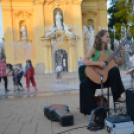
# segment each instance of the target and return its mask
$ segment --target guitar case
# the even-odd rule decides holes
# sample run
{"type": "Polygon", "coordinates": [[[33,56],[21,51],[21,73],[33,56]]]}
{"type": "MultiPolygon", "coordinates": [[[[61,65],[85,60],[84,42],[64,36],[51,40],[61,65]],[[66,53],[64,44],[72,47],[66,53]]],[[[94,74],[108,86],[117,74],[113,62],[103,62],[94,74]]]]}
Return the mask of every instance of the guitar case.
{"type": "Polygon", "coordinates": [[[55,104],[53,105],[52,105],[44,107],[44,114],[49,120],[54,121],[58,121],[61,125],[62,126],[69,126],[74,124],[74,116],[70,114],[69,109],[69,107],[67,105],[55,104]]]}

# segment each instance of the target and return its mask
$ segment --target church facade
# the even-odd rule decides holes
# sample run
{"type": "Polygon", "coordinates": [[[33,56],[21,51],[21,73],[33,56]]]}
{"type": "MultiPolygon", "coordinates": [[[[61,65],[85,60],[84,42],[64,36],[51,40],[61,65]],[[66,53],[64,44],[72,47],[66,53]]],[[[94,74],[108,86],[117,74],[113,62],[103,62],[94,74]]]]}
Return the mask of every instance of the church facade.
{"type": "Polygon", "coordinates": [[[93,29],[95,34],[101,29],[107,29],[107,0],[0,0],[1,4],[3,22],[3,26],[5,42],[5,48],[7,60],[8,63],[16,64],[20,64],[24,67],[27,59],[31,59],[34,66],[38,74],[46,73],[46,74],[54,72],[57,65],[62,64],[64,72],[65,71],[73,72],[78,70],[78,61],[80,57],[84,57],[86,49],[85,42],[90,42],[89,37],[82,33],[87,30],[93,29]]]}

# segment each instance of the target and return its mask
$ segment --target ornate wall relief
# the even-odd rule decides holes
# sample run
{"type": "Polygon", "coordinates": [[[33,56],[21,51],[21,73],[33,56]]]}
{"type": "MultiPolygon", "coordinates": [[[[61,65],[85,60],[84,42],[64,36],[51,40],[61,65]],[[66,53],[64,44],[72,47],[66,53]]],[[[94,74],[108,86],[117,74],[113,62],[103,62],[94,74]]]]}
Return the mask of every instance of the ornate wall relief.
{"type": "Polygon", "coordinates": [[[56,27],[58,31],[62,31],[63,29],[63,13],[61,9],[57,8],[56,8],[53,13],[53,15],[54,19],[53,17],[54,23],[54,27],[56,27]]]}
{"type": "Polygon", "coordinates": [[[84,12],[82,13],[83,17],[82,20],[83,18],[83,26],[87,26],[89,30],[89,26],[93,25],[92,26],[92,27],[95,31],[96,32],[97,32],[96,21],[97,12],[90,10],[86,12],[84,12]]]}
{"type": "Polygon", "coordinates": [[[13,14],[15,17],[15,21],[13,21],[17,24],[16,25],[15,29],[17,30],[17,35],[18,39],[17,40],[25,39],[29,39],[30,38],[30,34],[31,20],[31,13],[29,13],[24,11],[20,11],[18,12],[13,12],[13,14]]]}

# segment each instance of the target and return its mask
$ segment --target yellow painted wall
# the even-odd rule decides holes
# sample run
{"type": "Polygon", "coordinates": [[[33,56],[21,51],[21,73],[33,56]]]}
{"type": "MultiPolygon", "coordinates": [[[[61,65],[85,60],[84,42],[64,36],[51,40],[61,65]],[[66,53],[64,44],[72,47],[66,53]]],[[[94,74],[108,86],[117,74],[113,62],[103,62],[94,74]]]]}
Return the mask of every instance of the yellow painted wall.
{"type": "Polygon", "coordinates": [[[44,27],[49,27],[54,25],[53,14],[54,8],[60,8],[63,12],[63,19],[65,24],[69,26],[73,24],[72,32],[76,32],[76,25],[78,28],[78,32],[77,34],[79,38],[77,41],[77,48],[75,45],[76,39],[70,40],[65,33],[65,37],[68,39],[63,40],[62,44],[58,44],[55,50],[62,48],[68,53],[68,64],[70,72],[77,70],[77,61],[80,57],[84,57],[83,49],[83,39],[81,33],[84,25],[88,26],[89,19],[92,19],[94,23],[95,33],[99,32],[98,31],[98,26],[107,28],[107,17],[106,0],[82,0],[84,1],[78,0],[68,1],[58,0],[60,1],[57,5],[56,0],[47,2],[40,0],[0,0],[2,9],[3,25],[5,41],[5,47],[6,51],[7,61],[13,64],[20,63],[24,64],[26,59],[30,58],[32,61],[35,68],[39,63],[45,63],[45,72],[47,73],[52,72],[53,68],[53,64],[52,59],[53,56],[51,43],[51,39],[41,39],[44,35],[44,27]],[[29,48],[32,53],[26,56],[26,50],[21,50],[17,47],[13,48],[13,42],[18,41],[22,46],[25,42],[33,44],[29,48]],[[21,40],[20,35],[20,22],[26,23],[27,31],[27,40],[21,40]],[[45,53],[46,50],[49,53],[45,53]],[[12,30],[15,29],[15,32],[12,30]],[[45,42],[48,41],[48,43],[45,42]]]}
{"type": "Polygon", "coordinates": [[[103,27],[106,28],[108,26],[107,21],[107,8],[106,3],[107,5],[107,0],[89,0],[91,1],[87,0],[83,0],[82,5],[82,13],[86,13],[86,12],[91,11],[95,12],[97,14],[92,13],[88,13],[85,15],[83,14],[82,17],[83,15],[82,19],[83,21],[83,26],[86,25],[84,26],[88,26],[88,21],[87,23],[86,18],[87,20],[89,19],[93,19],[94,21],[95,34],[96,33],[97,33],[99,29],[98,26],[101,26],[102,29],[103,27]]]}

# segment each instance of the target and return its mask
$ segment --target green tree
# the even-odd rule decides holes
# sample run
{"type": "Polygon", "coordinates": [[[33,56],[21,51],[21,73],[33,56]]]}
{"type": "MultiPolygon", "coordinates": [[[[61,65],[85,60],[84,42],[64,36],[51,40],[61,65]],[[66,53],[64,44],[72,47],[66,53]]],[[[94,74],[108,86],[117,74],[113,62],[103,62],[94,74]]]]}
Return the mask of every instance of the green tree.
{"type": "MultiPolygon", "coordinates": [[[[133,25],[134,24],[134,14],[133,7],[133,3],[132,1],[127,3],[126,4],[126,0],[120,0],[116,3],[115,8],[115,10],[118,12],[114,13],[114,17],[120,19],[118,20],[120,21],[115,23],[116,31],[117,32],[116,35],[118,39],[122,38],[120,37],[121,33],[120,35],[121,30],[121,26],[125,26],[126,27],[131,24],[133,25]]],[[[132,35],[134,38],[133,26],[130,28],[131,33],[131,37],[132,35]]]]}
{"type": "Polygon", "coordinates": [[[114,24],[120,21],[120,19],[119,18],[115,18],[114,14],[118,11],[115,7],[115,5],[116,5],[118,1],[116,0],[117,1],[113,0],[110,0],[110,5],[111,5],[108,9],[107,11],[109,16],[108,22],[108,26],[110,31],[112,30],[114,25],[116,25],[114,24]]]}
{"type": "Polygon", "coordinates": [[[118,4],[119,0],[110,0],[110,5],[111,5],[108,9],[107,11],[109,16],[108,22],[108,26],[110,34],[111,42],[113,42],[114,38],[114,37],[118,39],[120,39],[121,32],[120,31],[120,27],[122,23],[125,24],[128,22],[125,20],[121,20],[123,19],[119,17],[121,16],[116,17],[118,16],[115,17],[115,14],[118,13],[118,8],[116,8],[117,6],[117,2],[118,4]],[[113,26],[115,26],[116,30],[116,31],[115,35],[113,31],[113,26]]]}

